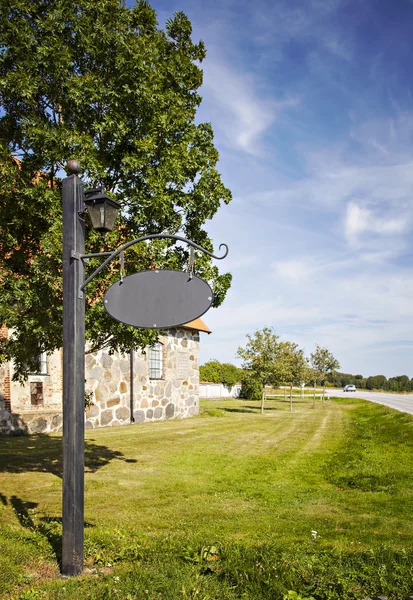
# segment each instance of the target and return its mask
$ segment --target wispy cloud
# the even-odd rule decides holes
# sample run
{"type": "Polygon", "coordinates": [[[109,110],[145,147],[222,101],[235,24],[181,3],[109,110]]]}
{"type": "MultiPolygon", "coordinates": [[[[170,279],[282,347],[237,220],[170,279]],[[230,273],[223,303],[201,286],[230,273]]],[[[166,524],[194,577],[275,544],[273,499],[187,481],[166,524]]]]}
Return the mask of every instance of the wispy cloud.
{"type": "Polygon", "coordinates": [[[353,36],[348,32],[344,35],[337,25],[332,21],[340,9],[344,9],[349,2],[348,0],[338,0],[324,1],[313,0],[301,3],[279,2],[268,4],[265,0],[257,3],[257,9],[254,15],[255,27],[259,32],[255,40],[262,46],[275,50],[275,54],[278,60],[283,60],[283,46],[293,41],[307,42],[314,48],[318,47],[341,59],[348,61],[353,58],[353,36]]]}
{"type": "Polygon", "coordinates": [[[389,214],[376,215],[372,210],[361,206],[354,202],[350,202],[347,207],[347,212],[345,218],[345,231],[348,242],[352,245],[360,243],[360,235],[367,232],[384,235],[400,234],[409,229],[410,225],[408,215],[391,218],[389,214]]]}
{"type": "Polygon", "coordinates": [[[276,100],[270,97],[266,97],[263,82],[252,73],[238,71],[223,62],[209,62],[204,69],[204,94],[205,108],[212,116],[218,135],[222,135],[222,142],[227,146],[251,154],[260,154],[260,137],[269,131],[281,112],[298,104],[298,100],[294,98],[282,100],[276,100]]]}
{"type": "Polygon", "coordinates": [[[225,182],[233,191],[234,201],[207,225],[215,241],[225,240],[230,246],[229,259],[219,265],[233,272],[233,284],[224,305],[205,316],[214,334],[201,343],[201,356],[233,361],[237,346],[245,342],[245,334],[270,324],[280,333],[311,351],[316,342],[330,347],[347,371],[413,374],[409,340],[413,340],[413,253],[411,240],[413,229],[413,86],[410,75],[411,67],[413,14],[404,3],[396,3],[391,11],[373,0],[276,0],[210,0],[156,0],[169,14],[175,10],[185,10],[195,26],[194,39],[203,38],[209,51],[204,68],[203,102],[197,118],[212,122],[221,159],[220,168],[225,182]]]}
{"type": "MultiPolygon", "coordinates": [[[[269,222],[258,243],[262,245],[267,232],[272,230],[275,234],[266,256],[277,256],[277,260],[270,260],[270,275],[255,265],[254,281],[262,277],[261,299],[253,302],[251,293],[235,293],[242,281],[235,281],[234,292],[216,316],[212,314],[212,328],[217,331],[216,344],[223,327],[242,343],[242,335],[265,325],[273,325],[277,331],[311,351],[315,342],[328,346],[341,360],[348,371],[380,372],[395,374],[391,359],[386,358],[386,348],[391,344],[406,347],[402,342],[413,338],[413,267],[400,265],[398,260],[411,251],[410,233],[413,220],[413,164],[406,151],[405,127],[409,119],[396,117],[381,123],[376,129],[384,140],[387,127],[393,151],[398,150],[387,165],[371,143],[371,137],[360,134],[370,129],[362,122],[358,133],[354,125],[349,140],[357,138],[357,147],[340,141],[320,150],[302,145],[300,149],[306,169],[305,176],[295,181],[274,177],[274,188],[260,194],[245,195],[237,199],[237,209],[243,208],[251,213],[251,224],[258,214],[265,214],[269,222]],[[371,357],[368,350],[378,343],[382,349],[380,361],[376,352],[371,357]],[[279,236],[284,226],[286,235],[279,236]],[[263,289],[266,293],[266,301],[262,296],[263,289]]],[[[399,370],[409,372],[408,359],[399,360],[399,370]]]]}

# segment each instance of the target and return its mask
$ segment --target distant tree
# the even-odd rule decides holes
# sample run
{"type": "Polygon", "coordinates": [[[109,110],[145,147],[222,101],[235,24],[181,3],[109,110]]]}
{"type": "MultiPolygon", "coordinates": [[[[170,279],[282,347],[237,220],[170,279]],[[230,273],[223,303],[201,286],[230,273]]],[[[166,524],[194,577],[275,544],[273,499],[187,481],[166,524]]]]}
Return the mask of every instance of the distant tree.
{"type": "Polygon", "coordinates": [[[405,392],[410,391],[410,381],[408,376],[406,375],[401,375],[403,376],[399,376],[398,381],[399,379],[399,391],[403,391],[405,392]]]}
{"type": "Polygon", "coordinates": [[[237,356],[243,360],[242,368],[248,372],[248,377],[250,384],[253,382],[261,387],[261,413],[264,413],[265,390],[265,386],[272,384],[276,386],[277,380],[277,361],[279,349],[279,336],[274,333],[273,328],[266,327],[261,330],[257,330],[254,334],[246,336],[248,341],[245,347],[238,347],[237,356]]]}
{"type": "Polygon", "coordinates": [[[377,389],[388,389],[389,387],[388,382],[386,376],[382,375],[378,375],[374,376],[371,376],[367,378],[366,383],[366,388],[370,390],[377,389]]]}
{"type": "Polygon", "coordinates": [[[294,343],[286,341],[279,344],[278,354],[276,364],[276,377],[277,381],[288,384],[290,389],[290,411],[292,411],[292,388],[294,384],[300,385],[305,382],[308,374],[308,362],[304,355],[304,351],[298,347],[298,345],[294,343]]]}
{"type": "Polygon", "coordinates": [[[311,366],[318,374],[321,381],[323,385],[323,401],[325,394],[325,384],[327,376],[335,370],[339,369],[340,365],[338,361],[328,349],[320,346],[316,344],[316,348],[315,352],[311,354],[310,361],[311,366]]]}
{"type": "Polygon", "coordinates": [[[354,382],[357,388],[362,389],[366,389],[366,380],[362,375],[358,374],[354,376],[354,382]]]}
{"type": "MultiPolygon", "coordinates": [[[[399,391],[399,387],[397,378],[395,377],[391,377],[387,382],[386,390],[393,392],[397,392],[399,391]]],[[[375,389],[377,388],[373,388],[371,389],[375,389]]]]}
{"type": "Polygon", "coordinates": [[[411,390],[410,381],[407,375],[400,375],[402,376],[397,376],[389,378],[388,383],[388,387],[391,391],[400,392],[406,392],[411,390]]]}
{"type": "Polygon", "coordinates": [[[363,376],[359,374],[355,375],[348,373],[343,373],[335,370],[327,375],[327,382],[334,387],[338,388],[342,388],[346,385],[351,384],[355,384],[357,388],[362,389],[366,389],[366,381],[363,376]]]}
{"type": "Polygon", "coordinates": [[[342,373],[338,371],[334,370],[329,374],[327,376],[327,382],[330,383],[334,387],[339,387],[337,388],[343,387],[348,384],[354,384],[354,377],[352,374],[342,373]]]}
{"type": "Polygon", "coordinates": [[[220,378],[221,380],[221,363],[216,360],[210,360],[204,364],[200,366],[199,370],[200,374],[200,381],[204,382],[217,383],[221,383],[220,378]]]}
{"type": "Polygon", "coordinates": [[[243,375],[243,371],[234,365],[230,363],[222,363],[222,383],[229,388],[241,382],[243,375]]]}
{"type": "Polygon", "coordinates": [[[216,360],[211,360],[200,366],[200,380],[206,382],[221,383],[229,388],[230,388],[242,380],[243,375],[242,370],[229,363],[221,363],[216,360]]]}
{"type": "Polygon", "coordinates": [[[262,387],[261,383],[254,379],[254,378],[247,370],[243,370],[242,387],[241,385],[240,397],[244,399],[258,400],[262,398],[262,387]]]}

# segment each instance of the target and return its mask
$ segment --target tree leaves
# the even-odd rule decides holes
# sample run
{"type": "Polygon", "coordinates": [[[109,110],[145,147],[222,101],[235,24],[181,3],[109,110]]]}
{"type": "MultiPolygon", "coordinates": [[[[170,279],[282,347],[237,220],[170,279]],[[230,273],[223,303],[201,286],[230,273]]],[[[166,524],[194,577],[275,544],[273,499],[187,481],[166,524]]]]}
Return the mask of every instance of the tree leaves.
{"type": "MultiPolygon", "coordinates": [[[[61,345],[61,168],[72,157],[82,164],[82,178],[90,188],[101,184],[123,207],[115,232],[107,234],[104,245],[95,231],[87,229],[87,252],[114,249],[127,240],[148,233],[182,233],[212,251],[212,243],[203,227],[206,220],[213,218],[222,202],[229,203],[232,194],[223,184],[217,169],[218,153],[214,146],[212,126],[194,121],[201,98],[198,91],[202,81],[202,72],[198,64],[206,57],[204,43],[193,43],[191,23],[181,12],[167,22],[166,32],[157,27],[155,12],[147,2],[139,1],[130,9],[117,0],[79,0],[69,3],[64,0],[5,0],[1,6],[2,44],[0,55],[0,88],[1,98],[0,127],[2,172],[0,178],[0,279],[3,287],[0,302],[0,320],[15,331],[14,337],[2,345],[0,351],[12,359],[34,350],[51,351],[61,345]]],[[[155,334],[126,327],[108,318],[100,302],[103,291],[119,277],[116,268],[108,268],[99,280],[88,286],[87,337],[93,345],[124,350],[153,342],[155,334]]],[[[167,241],[145,245],[126,254],[127,272],[156,267],[183,269],[189,257],[186,250],[167,241]]],[[[231,282],[231,274],[221,274],[209,258],[196,252],[196,273],[209,281],[214,290],[214,307],[222,302],[231,282]]],[[[23,359],[16,362],[18,375],[24,375],[23,359]]],[[[87,269],[97,268],[97,261],[91,261],[87,269]]]]}
{"type": "Polygon", "coordinates": [[[253,335],[247,334],[248,341],[245,347],[238,347],[237,356],[243,360],[242,368],[249,372],[251,376],[263,386],[275,383],[276,377],[277,360],[279,353],[280,342],[279,341],[279,336],[275,334],[272,328],[264,326],[263,330],[257,330],[253,335]]]}
{"type": "Polygon", "coordinates": [[[316,349],[314,353],[312,353],[310,358],[312,367],[319,375],[324,382],[327,374],[339,369],[340,365],[338,361],[329,350],[318,345],[316,345],[316,349]]]}

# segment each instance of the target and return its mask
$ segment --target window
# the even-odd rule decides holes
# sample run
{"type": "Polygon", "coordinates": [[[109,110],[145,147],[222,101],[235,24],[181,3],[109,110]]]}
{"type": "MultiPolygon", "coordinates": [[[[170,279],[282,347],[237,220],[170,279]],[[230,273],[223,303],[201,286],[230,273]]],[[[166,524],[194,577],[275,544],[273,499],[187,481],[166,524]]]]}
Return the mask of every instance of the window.
{"type": "Polygon", "coordinates": [[[47,375],[48,372],[47,367],[48,369],[47,360],[47,353],[43,352],[36,356],[36,360],[38,365],[38,367],[36,371],[31,374],[35,375],[47,375]]]}
{"type": "Polygon", "coordinates": [[[161,379],[163,376],[163,345],[158,342],[149,350],[149,377],[152,379],[161,379]]]}
{"type": "Polygon", "coordinates": [[[38,406],[43,405],[43,383],[41,382],[32,382],[30,383],[30,387],[31,405],[34,406],[38,406]]]}

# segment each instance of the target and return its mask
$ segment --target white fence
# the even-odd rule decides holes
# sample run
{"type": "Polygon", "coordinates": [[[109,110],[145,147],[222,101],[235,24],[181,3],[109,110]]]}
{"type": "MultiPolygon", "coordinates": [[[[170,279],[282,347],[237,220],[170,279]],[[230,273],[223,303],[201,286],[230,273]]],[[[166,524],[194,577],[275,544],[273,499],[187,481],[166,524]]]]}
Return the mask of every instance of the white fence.
{"type": "MultiPolygon", "coordinates": [[[[219,383],[199,383],[199,397],[203,399],[234,398],[239,398],[241,388],[241,384],[236,384],[231,388],[219,383]]],[[[299,394],[293,392],[292,397],[304,397],[304,389],[300,387],[293,387],[292,390],[300,390],[299,394]]],[[[272,397],[284,397],[284,393],[271,394],[269,388],[266,393],[266,397],[270,399],[272,397]]],[[[312,388],[306,388],[305,398],[314,396],[312,388]]],[[[285,387],[285,397],[289,399],[289,387],[285,387]]],[[[320,389],[316,389],[316,396],[321,398],[320,389]]],[[[329,400],[329,390],[327,389],[324,397],[329,400]]]]}
{"type": "Polygon", "coordinates": [[[241,385],[237,384],[230,388],[222,384],[218,383],[199,383],[199,397],[204,399],[211,398],[238,398],[241,390],[241,385]]]}

